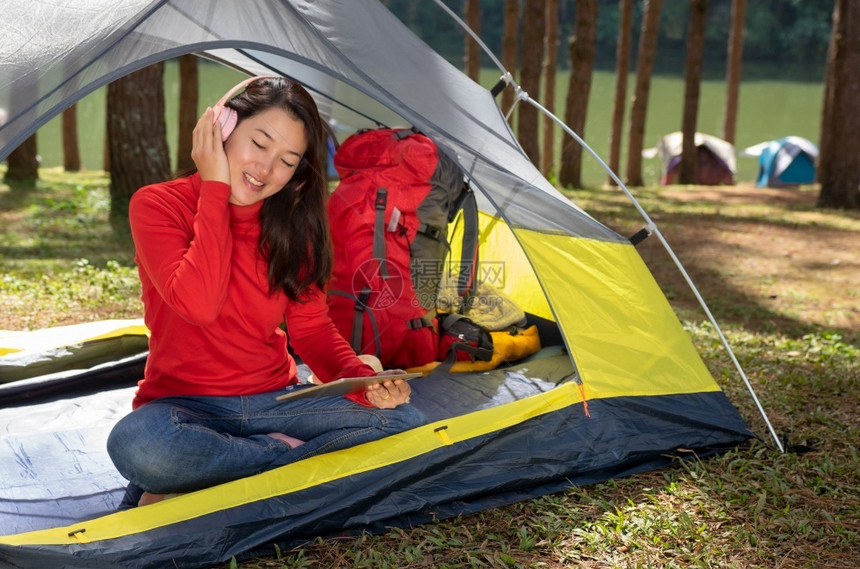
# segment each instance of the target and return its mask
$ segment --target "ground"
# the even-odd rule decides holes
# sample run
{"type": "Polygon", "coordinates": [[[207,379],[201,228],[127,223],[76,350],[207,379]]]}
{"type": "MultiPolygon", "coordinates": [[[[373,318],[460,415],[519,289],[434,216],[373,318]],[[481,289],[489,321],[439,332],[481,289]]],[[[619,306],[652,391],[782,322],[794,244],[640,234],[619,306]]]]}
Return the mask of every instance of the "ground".
{"type": "MultiPolygon", "coordinates": [[[[834,328],[856,333],[860,328],[860,259],[857,255],[860,231],[860,212],[849,213],[815,209],[817,192],[811,189],[771,189],[745,184],[733,186],[668,187],[647,196],[646,209],[708,303],[714,302],[723,317],[743,319],[751,329],[796,329],[806,327],[834,328]]],[[[639,246],[639,250],[673,304],[683,309],[695,308],[697,301],[656,236],[652,235],[639,246]]],[[[632,222],[626,213],[623,219],[613,218],[607,223],[622,232],[634,233],[644,224],[632,222]]],[[[606,194],[593,194],[588,201],[602,201],[598,208],[606,208],[606,194]]],[[[627,199],[617,192],[611,199],[620,203],[627,199]]]]}

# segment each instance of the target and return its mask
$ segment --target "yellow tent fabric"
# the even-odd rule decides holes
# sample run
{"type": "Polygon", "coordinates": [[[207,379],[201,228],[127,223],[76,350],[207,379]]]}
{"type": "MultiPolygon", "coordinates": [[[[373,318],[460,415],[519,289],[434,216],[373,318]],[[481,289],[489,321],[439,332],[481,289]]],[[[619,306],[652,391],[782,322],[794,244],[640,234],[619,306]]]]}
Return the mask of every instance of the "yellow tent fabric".
{"type": "Polygon", "coordinates": [[[532,261],[555,312],[589,397],[677,394],[719,390],[665,297],[633,246],[517,229],[516,233],[532,261]]]}

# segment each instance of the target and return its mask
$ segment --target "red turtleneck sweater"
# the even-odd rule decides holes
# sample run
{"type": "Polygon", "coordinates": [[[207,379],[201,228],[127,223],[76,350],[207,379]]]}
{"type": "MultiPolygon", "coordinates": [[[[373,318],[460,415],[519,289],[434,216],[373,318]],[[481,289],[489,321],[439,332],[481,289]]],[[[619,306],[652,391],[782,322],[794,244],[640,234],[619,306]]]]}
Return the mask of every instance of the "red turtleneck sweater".
{"type": "MultiPolygon", "coordinates": [[[[202,182],[198,174],[145,187],[133,194],[129,212],[141,282],[146,324],[151,333],[149,358],[133,404],[135,408],[158,397],[174,395],[246,395],[277,390],[296,382],[296,364],[287,352],[287,334],[279,327],[285,320],[291,347],[322,381],[330,381],[341,377],[374,375],[373,369],[360,361],[329,319],[324,292],[314,289],[305,303],[290,302],[282,290],[269,295],[266,263],[257,249],[260,232],[259,213],[263,202],[248,206],[229,205],[230,186],[219,182],[202,182]]],[[[363,394],[353,399],[369,406],[363,394]]]]}

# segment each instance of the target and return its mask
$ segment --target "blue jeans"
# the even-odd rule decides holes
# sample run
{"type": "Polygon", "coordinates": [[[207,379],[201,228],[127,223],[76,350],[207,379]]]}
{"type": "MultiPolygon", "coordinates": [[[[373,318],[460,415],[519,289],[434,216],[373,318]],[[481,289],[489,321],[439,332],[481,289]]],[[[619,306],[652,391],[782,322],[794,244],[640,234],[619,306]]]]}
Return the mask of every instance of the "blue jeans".
{"type": "Polygon", "coordinates": [[[108,437],[107,450],[118,471],[135,486],[152,493],[176,493],[189,492],[255,474],[309,457],[378,439],[424,424],[426,420],[422,412],[407,403],[392,409],[367,408],[340,396],[300,399],[284,402],[275,401],[282,391],[245,396],[181,396],[160,398],[141,406],[119,421],[108,437]],[[307,442],[293,449],[286,443],[268,436],[272,432],[283,433],[307,442]]]}

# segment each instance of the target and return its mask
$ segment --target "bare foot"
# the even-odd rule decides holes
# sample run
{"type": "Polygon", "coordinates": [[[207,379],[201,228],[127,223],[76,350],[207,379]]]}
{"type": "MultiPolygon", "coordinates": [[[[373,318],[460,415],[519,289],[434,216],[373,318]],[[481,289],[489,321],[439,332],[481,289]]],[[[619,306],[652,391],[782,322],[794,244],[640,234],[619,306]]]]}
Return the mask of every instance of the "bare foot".
{"type": "Polygon", "coordinates": [[[138,507],[153,504],[182,495],[178,493],[160,494],[145,492],[144,491],[138,503],[138,507]]]}
{"type": "Polygon", "coordinates": [[[296,438],[286,435],[282,433],[273,432],[268,434],[267,436],[283,442],[289,445],[291,448],[295,448],[301,445],[305,442],[296,438]]]}
{"type": "Polygon", "coordinates": [[[138,507],[153,504],[162,501],[166,498],[167,494],[159,494],[144,492],[143,493],[138,503],[138,507]]]}

